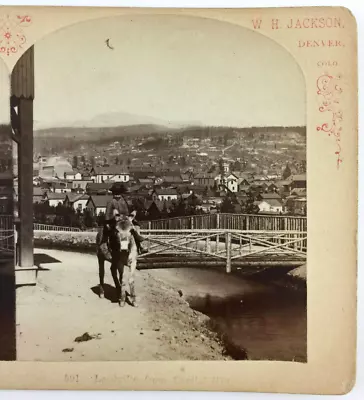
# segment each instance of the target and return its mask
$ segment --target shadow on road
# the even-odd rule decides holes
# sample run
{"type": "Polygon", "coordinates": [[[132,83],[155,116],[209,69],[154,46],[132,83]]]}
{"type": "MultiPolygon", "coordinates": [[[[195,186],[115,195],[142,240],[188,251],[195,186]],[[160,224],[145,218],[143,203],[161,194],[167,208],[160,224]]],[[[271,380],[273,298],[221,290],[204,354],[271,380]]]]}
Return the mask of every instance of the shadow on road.
{"type": "Polygon", "coordinates": [[[35,253],[34,256],[34,265],[35,265],[43,270],[49,270],[43,267],[42,269],[40,266],[42,264],[57,263],[61,263],[61,261],[55,258],[43,253],[35,253]]]}
{"type": "MultiPolygon", "coordinates": [[[[118,303],[118,298],[116,288],[108,284],[104,284],[104,297],[112,303],[118,303]]],[[[99,297],[100,293],[99,286],[97,285],[98,286],[91,287],[92,292],[99,297]]],[[[130,295],[130,293],[126,291],[126,303],[131,306],[133,306],[132,305],[129,299],[130,295]]]]}
{"type": "MultiPolygon", "coordinates": [[[[104,295],[106,299],[113,303],[117,303],[118,301],[116,288],[108,284],[104,284],[104,295]]],[[[100,294],[99,286],[98,285],[91,288],[91,289],[95,295],[96,294],[98,297],[100,294]]]]}

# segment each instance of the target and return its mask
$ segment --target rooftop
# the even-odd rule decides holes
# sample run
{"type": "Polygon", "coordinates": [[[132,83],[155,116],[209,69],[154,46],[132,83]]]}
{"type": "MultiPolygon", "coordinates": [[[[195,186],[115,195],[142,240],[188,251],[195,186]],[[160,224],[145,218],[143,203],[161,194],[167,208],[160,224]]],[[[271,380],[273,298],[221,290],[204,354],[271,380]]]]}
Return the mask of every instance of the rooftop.
{"type": "Polygon", "coordinates": [[[112,200],[112,196],[108,195],[92,195],[94,196],[90,196],[89,200],[90,202],[91,200],[95,207],[106,207],[107,203],[112,200]]]}
{"type": "Polygon", "coordinates": [[[113,166],[103,167],[94,167],[93,169],[97,175],[116,175],[129,174],[129,172],[125,166],[121,165],[111,165],[113,166]]]}
{"type": "Polygon", "coordinates": [[[64,193],[58,193],[48,192],[47,194],[47,198],[50,200],[60,200],[64,201],[66,197],[66,194],[64,193]]]}

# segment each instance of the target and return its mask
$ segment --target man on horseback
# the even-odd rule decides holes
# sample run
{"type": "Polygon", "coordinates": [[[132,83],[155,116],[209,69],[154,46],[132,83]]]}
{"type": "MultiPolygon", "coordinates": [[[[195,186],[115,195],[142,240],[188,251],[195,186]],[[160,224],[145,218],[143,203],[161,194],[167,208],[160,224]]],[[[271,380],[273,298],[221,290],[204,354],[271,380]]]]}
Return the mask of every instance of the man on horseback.
{"type": "MultiPolygon", "coordinates": [[[[126,191],[125,186],[121,183],[116,183],[112,185],[111,190],[113,197],[106,205],[106,209],[105,222],[103,234],[103,241],[107,242],[111,232],[115,229],[116,223],[118,218],[122,215],[129,216],[129,208],[127,203],[123,196],[126,191]]],[[[139,254],[144,254],[149,252],[142,247],[142,243],[145,239],[133,228],[131,232],[134,238],[139,254]]],[[[138,225],[134,218],[133,224],[138,225]]]]}

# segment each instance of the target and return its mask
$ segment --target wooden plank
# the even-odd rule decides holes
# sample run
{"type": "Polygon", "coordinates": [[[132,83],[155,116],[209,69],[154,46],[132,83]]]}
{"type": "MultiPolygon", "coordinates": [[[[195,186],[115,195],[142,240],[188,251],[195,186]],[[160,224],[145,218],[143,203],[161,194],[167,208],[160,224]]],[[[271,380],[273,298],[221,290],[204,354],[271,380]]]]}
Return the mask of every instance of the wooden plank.
{"type": "Polygon", "coordinates": [[[17,98],[34,99],[34,45],[26,51],[18,61],[15,66],[12,73],[11,78],[11,94],[17,98]]]}
{"type": "Polygon", "coordinates": [[[227,273],[231,273],[231,238],[231,234],[232,233],[228,232],[226,234],[226,271],[227,273]]]}
{"type": "MultiPolygon", "coordinates": [[[[150,262],[146,262],[142,264],[138,262],[137,270],[158,269],[183,268],[199,268],[203,269],[207,267],[217,267],[226,268],[226,265],[224,261],[203,261],[205,262],[197,261],[192,261],[190,262],[186,260],[176,261],[170,261],[156,262],[152,260],[150,262]]],[[[303,264],[302,260],[292,261],[262,261],[256,260],[258,261],[232,262],[232,269],[256,266],[257,267],[270,267],[274,268],[291,267],[298,267],[303,264]]]]}
{"type": "Polygon", "coordinates": [[[33,251],[33,202],[28,200],[33,197],[33,103],[32,99],[21,98],[19,101],[19,107],[20,129],[21,141],[19,145],[19,155],[18,153],[19,163],[18,167],[19,175],[19,216],[21,221],[20,226],[19,238],[20,256],[20,267],[31,268],[34,266],[33,251]]]}

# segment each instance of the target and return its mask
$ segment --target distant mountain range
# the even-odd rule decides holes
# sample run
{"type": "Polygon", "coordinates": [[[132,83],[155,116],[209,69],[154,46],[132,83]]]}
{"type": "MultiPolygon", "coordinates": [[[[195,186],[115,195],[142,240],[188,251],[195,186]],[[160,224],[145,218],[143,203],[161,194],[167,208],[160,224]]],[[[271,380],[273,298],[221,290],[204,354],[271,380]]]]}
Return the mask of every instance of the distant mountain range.
{"type": "Polygon", "coordinates": [[[35,139],[60,138],[66,139],[95,141],[100,140],[117,138],[128,136],[139,136],[182,133],[187,136],[198,136],[203,133],[213,136],[226,135],[233,133],[260,133],[281,134],[290,132],[304,137],[306,133],[306,127],[257,127],[247,128],[225,127],[191,126],[180,128],[146,124],[146,125],[119,126],[111,127],[61,127],[38,130],[34,132],[35,139]]]}
{"type": "MultiPolygon", "coordinates": [[[[111,113],[97,116],[86,124],[81,122],[75,124],[71,127],[61,126],[53,128],[39,129],[34,131],[34,148],[35,154],[57,154],[63,151],[74,151],[80,145],[95,144],[99,146],[106,146],[115,141],[120,141],[124,138],[147,137],[151,136],[155,140],[164,140],[165,135],[170,134],[179,136],[177,140],[181,140],[181,136],[193,138],[204,138],[209,137],[224,141],[229,137],[245,136],[253,144],[255,140],[263,141],[268,140],[282,140],[293,143],[306,137],[306,127],[252,127],[204,126],[199,123],[191,124],[185,124],[171,123],[146,117],[141,117],[123,113],[111,113]]],[[[158,145],[168,149],[167,142],[158,145]]]]}
{"type": "Polygon", "coordinates": [[[71,138],[81,140],[88,139],[92,141],[108,138],[133,135],[134,136],[151,134],[164,133],[168,131],[175,131],[180,130],[175,128],[174,129],[156,125],[144,124],[146,125],[117,126],[103,127],[62,127],[41,129],[34,132],[35,137],[40,139],[44,138],[55,137],[71,138]]]}
{"type": "MultiPolygon", "coordinates": [[[[97,115],[89,120],[78,120],[68,124],[62,123],[54,123],[53,126],[59,128],[65,128],[69,129],[76,128],[90,128],[94,129],[101,128],[110,128],[128,126],[145,126],[173,129],[180,129],[187,126],[194,125],[201,125],[199,121],[195,122],[179,122],[164,120],[148,116],[139,115],[123,112],[111,112],[97,115]]],[[[36,128],[37,133],[38,132],[53,130],[53,127],[36,128]]],[[[35,126],[40,125],[36,123],[35,126]]]]}
{"type": "Polygon", "coordinates": [[[70,127],[63,124],[55,124],[55,127],[44,128],[35,130],[35,137],[40,138],[59,137],[83,140],[86,138],[93,141],[96,140],[123,136],[174,133],[178,133],[185,132],[189,134],[209,131],[213,134],[224,134],[233,131],[237,132],[268,131],[275,131],[280,132],[293,129],[297,132],[305,134],[305,127],[249,127],[209,126],[203,125],[200,121],[178,122],[174,122],[158,119],[153,117],[136,115],[123,112],[113,112],[98,115],[87,121],[75,121],[70,127]]]}

